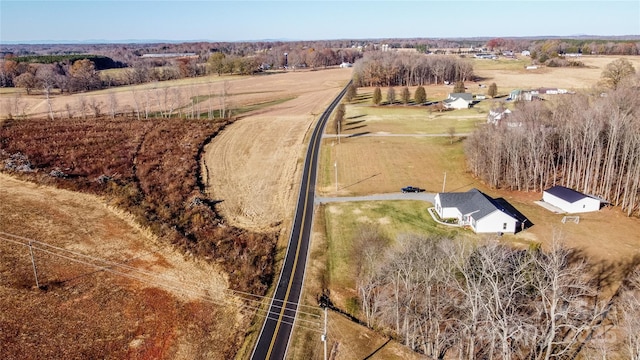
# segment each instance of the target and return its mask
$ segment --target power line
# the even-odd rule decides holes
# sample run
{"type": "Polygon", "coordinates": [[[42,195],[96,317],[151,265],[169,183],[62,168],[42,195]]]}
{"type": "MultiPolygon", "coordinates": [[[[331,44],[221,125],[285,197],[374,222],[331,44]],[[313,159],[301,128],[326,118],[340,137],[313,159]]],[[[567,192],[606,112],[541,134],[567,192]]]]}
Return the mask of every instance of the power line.
{"type": "MultiPolygon", "coordinates": [[[[291,302],[286,302],[268,297],[235,290],[227,289],[222,290],[222,299],[208,295],[208,289],[198,286],[192,282],[186,281],[194,285],[196,289],[184,287],[185,281],[180,281],[146,270],[129,265],[108,260],[73,251],[35,240],[0,231],[0,240],[6,241],[23,246],[74,262],[89,266],[124,277],[179,292],[190,294],[195,297],[219,305],[230,305],[237,306],[241,309],[247,309],[252,310],[270,319],[276,320],[280,315],[280,311],[271,311],[272,307],[263,308],[258,305],[265,305],[263,300],[272,300],[281,304],[272,306],[279,309],[284,305],[288,310],[307,315],[313,318],[320,318],[320,315],[299,310],[298,307],[306,307],[319,312],[320,308],[291,302]],[[231,298],[232,294],[236,300],[242,300],[253,303],[254,306],[244,303],[239,304],[231,298]],[[104,264],[98,264],[70,256],[72,255],[78,257],[92,260],[104,264]],[[290,305],[295,305],[295,309],[288,307],[290,305]]],[[[283,323],[313,331],[321,332],[321,330],[294,323],[295,315],[283,315],[288,321],[283,319],[283,323]]],[[[307,323],[320,327],[320,322],[298,318],[299,322],[307,323]]]]}
{"type": "MultiPolygon", "coordinates": [[[[253,310],[264,315],[268,318],[273,319],[270,315],[279,316],[279,312],[271,311],[270,308],[265,309],[255,306],[251,306],[247,304],[238,304],[233,302],[229,298],[224,296],[220,299],[214,298],[208,295],[205,295],[195,291],[195,290],[150,280],[136,275],[116,270],[112,268],[96,264],[54,252],[44,248],[35,248],[42,252],[71,261],[94,267],[104,271],[142,282],[172,290],[178,292],[189,293],[199,299],[219,305],[232,305],[237,306],[242,309],[246,309],[253,310]]],[[[28,244],[0,237],[1,240],[7,240],[24,246],[28,246],[28,244]]],[[[307,320],[302,321],[319,326],[319,322],[307,320]]],[[[319,330],[302,325],[297,325],[310,330],[319,331],[319,330]]],[[[293,320],[282,322],[294,326],[293,320]]],[[[295,316],[285,315],[284,317],[295,319],[295,316]]],[[[134,270],[131,272],[137,272],[138,269],[126,266],[134,270]]],[[[306,313],[311,316],[318,316],[314,314],[306,313]]],[[[292,311],[303,312],[295,310],[288,309],[292,311]]],[[[246,300],[244,297],[238,299],[246,300]]],[[[200,287],[198,290],[202,290],[200,287]]]]}
{"type": "MultiPolygon", "coordinates": [[[[40,245],[60,251],[108,264],[112,266],[125,268],[129,270],[145,274],[149,276],[163,278],[174,282],[178,281],[181,285],[188,282],[199,289],[203,289],[197,284],[190,281],[176,280],[153,272],[128,265],[121,262],[116,262],[73,251],[68,249],[59,247],[40,241],[0,231],[0,235],[8,236],[22,240],[22,242],[5,238],[3,239],[9,241],[22,245],[27,246],[30,244],[40,245]]],[[[231,289],[223,289],[222,292],[227,292],[244,299],[248,301],[259,302],[263,300],[278,302],[282,304],[283,300],[276,299],[264,296],[231,289]],[[262,300],[249,299],[247,296],[262,299],[262,300]]],[[[321,308],[314,306],[287,301],[283,305],[294,305],[298,307],[308,308],[320,312],[321,308]]],[[[302,313],[319,318],[321,317],[321,315],[299,311],[302,313]]]]}

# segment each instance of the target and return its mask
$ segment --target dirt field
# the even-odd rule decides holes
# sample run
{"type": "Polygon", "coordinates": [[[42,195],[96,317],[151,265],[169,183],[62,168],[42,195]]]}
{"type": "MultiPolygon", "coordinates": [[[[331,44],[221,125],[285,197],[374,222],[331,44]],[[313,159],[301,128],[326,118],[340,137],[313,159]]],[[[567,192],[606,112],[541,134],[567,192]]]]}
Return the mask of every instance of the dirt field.
{"type": "Polygon", "coordinates": [[[212,265],[188,259],[157,242],[149,232],[138,227],[127,215],[107,207],[104,201],[97,197],[26,183],[0,173],[0,275],[0,359],[60,358],[65,359],[97,358],[114,359],[170,359],[225,358],[234,353],[242,340],[247,320],[234,306],[221,305],[229,301],[221,296],[227,287],[226,280],[212,265]],[[67,252],[63,254],[94,264],[103,265],[102,259],[117,263],[106,271],[36,250],[35,257],[41,289],[36,288],[28,248],[6,239],[17,239],[6,234],[14,234],[95,258],[78,257],[67,252]],[[143,281],[131,280],[131,275],[143,281]]]}
{"type": "MultiPolygon", "coordinates": [[[[223,201],[217,206],[224,217],[234,225],[258,231],[276,226],[292,216],[293,202],[296,196],[302,157],[307,146],[304,140],[306,133],[319,115],[347,83],[351,75],[351,69],[332,69],[312,72],[294,72],[269,76],[254,81],[250,86],[255,92],[275,94],[292,94],[296,98],[242,119],[228,127],[207,146],[204,158],[205,178],[209,184],[208,192],[213,199],[223,201]]],[[[232,83],[233,89],[241,89],[240,84],[232,83]]]]}

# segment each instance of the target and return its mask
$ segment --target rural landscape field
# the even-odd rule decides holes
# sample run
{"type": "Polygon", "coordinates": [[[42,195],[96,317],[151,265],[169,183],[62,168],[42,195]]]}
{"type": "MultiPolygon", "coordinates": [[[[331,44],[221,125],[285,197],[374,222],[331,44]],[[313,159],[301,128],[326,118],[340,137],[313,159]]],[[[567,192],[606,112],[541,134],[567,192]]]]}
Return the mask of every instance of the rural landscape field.
{"type": "Polygon", "coordinates": [[[260,358],[255,349],[266,318],[293,326],[284,351],[292,359],[357,359],[623,359],[640,357],[640,140],[640,49],[637,40],[488,39],[480,41],[435,40],[401,49],[374,41],[362,47],[336,42],[249,44],[144,44],[135,50],[95,44],[84,49],[100,53],[97,57],[71,57],[63,47],[53,56],[38,45],[18,45],[3,54],[0,95],[0,357],[4,359],[232,359],[260,358]],[[317,178],[310,193],[313,209],[310,242],[306,263],[298,312],[291,320],[270,310],[286,262],[305,179],[305,155],[323,113],[344,89],[337,109],[330,113],[319,144],[317,178]],[[517,220],[515,231],[476,232],[476,222],[463,223],[479,209],[455,219],[438,216],[443,194],[463,194],[477,189],[517,220]],[[574,187],[601,201],[598,211],[579,213],[551,211],[541,203],[545,190],[556,185],[574,187]],[[461,92],[474,99],[458,110],[452,104],[461,92]],[[570,47],[605,50],[568,55],[570,47]],[[420,188],[417,195],[401,191],[406,185],[420,188]],[[491,123],[493,113],[510,114],[491,123]]]}

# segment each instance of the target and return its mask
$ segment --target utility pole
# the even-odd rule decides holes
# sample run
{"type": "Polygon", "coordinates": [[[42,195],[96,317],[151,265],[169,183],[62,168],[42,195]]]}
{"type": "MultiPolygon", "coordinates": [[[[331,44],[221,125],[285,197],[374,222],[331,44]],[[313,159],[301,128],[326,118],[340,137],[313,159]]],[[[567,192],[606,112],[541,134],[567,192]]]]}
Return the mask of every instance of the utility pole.
{"type": "Polygon", "coordinates": [[[35,277],[36,284],[37,288],[40,288],[39,285],[38,277],[37,272],[34,255],[31,241],[29,241],[29,247],[31,259],[35,277]]]}
{"type": "Polygon", "coordinates": [[[338,191],[338,176],[337,163],[337,159],[334,163],[335,173],[335,180],[336,194],[338,191]]]}
{"type": "Polygon", "coordinates": [[[446,172],[444,172],[444,177],[442,190],[443,194],[445,190],[446,178],[446,172]]]}
{"type": "Polygon", "coordinates": [[[327,360],[327,342],[328,344],[327,337],[327,306],[325,306],[324,309],[324,329],[323,333],[321,337],[322,341],[324,344],[324,360],[327,360]]]}

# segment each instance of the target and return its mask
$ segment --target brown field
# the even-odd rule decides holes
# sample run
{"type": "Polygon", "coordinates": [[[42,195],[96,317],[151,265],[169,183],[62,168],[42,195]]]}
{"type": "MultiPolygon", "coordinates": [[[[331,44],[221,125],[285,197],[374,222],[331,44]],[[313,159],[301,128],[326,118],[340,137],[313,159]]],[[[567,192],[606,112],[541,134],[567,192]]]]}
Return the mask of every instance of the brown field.
{"type": "MultiPolygon", "coordinates": [[[[489,64],[493,60],[474,60],[474,73],[481,78],[481,82],[488,84],[496,82],[500,94],[505,94],[514,89],[526,89],[544,87],[554,87],[572,90],[589,89],[597,84],[606,65],[619,58],[626,58],[633,64],[637,71],[640,71],[640,56],[604,56],[589,55],[574,59],[584,63],[585,67],[581,68],[573,67],[543,67],[533,70],[526,70],[524,66],[514,69],[499,63],[494,67],[489,64]],[[481,62],[482,66],[475,66],[481,62]]],[[[472,84],[468,82],[469,91],[476,91],[472,84]]],[[[500,60],[502,62],[511,60],[500,60]]]]}
{"type": "MultiPolygon", "coordinates": [[[[309,84],[317,84],[313,79],[330,83],[335,80],[328,73],[335,72],[343,74],[343,78],[350,78],[350,69],[335,69],[331,70],[279,73],[269,73],[253,76],[220,76],[214,75],[107,89],[85,93],[54,95],[51,101],[55,117],[68,117],[69,111],[73,117],[80,117],[79,102],[84,99],[87,103],[99,103],[102,114],[108,114],[112,103],[114,103],[119,113],[134,113],[137,101],[141,113],[147,103],[150,113],[173,107],[175,111],[190,112],[192,98],[194,102],[194,111],[204,112],[210,109],[219,109],[222,105],[222,91],[226,92],[227,108],[230,109],[296,96],[309,90],[308,83],[300,79],[312,78],[309,84]]],[[[45,95],[37,92],[28,96],[21,90],[0,93],[0,119],[6,118],[10,112],[13,116],[38,117],[48,117],[48,108],[45,95]]]]}
{"type": "MultiPolygon", "coordinates": [[[[254,81],[254,88],[270,94],[295,94],[295,99],[250,115],[229,126],[207,146],[204,158],[204,169],[211,176],[204,176],[208,181],[210,198],[223,200],[218,207],[225,218],[233,224],[250,229],[261,230],[272,228],[291,218],[299,180],[299,172],[303,155],[306,148],[305,135],[319,115],[347,83],[351,74],[351,69],[332,69],[320,71],[288,73],[266,77],[264,81],[254,81]]],[[[236,88],[235,82],[231,87],[236,88]]]]}
{"type": "MultiPolygon", "coordinates": [[[[49,358],[72,359],[104,358],[113,359],[170,359],[227,358],[235,353],[240,343],[248,318],[242,315],[235,306],[224,306],[207,299],[207,293],[218,298],[228,286],[225,278],[215,266],[194,259],[190,260],[157,240],[150,232],[137,226],[131,216],[107,206],[102,198],[28,183],[0,174],[0,265],[0,359],[36,359],[49,358]],[[87,255],[151,272],[144,282],[132,280],[122,275],[74,262],[36,250],[35,257],[41,289],[36,288],[28,248],[8,241],[7,232],[87,255]]],[[[140,274],[128,270],[127,275],[140,274]]],[[[90,259],[90,263],[103,264],[90,259]]]]}

